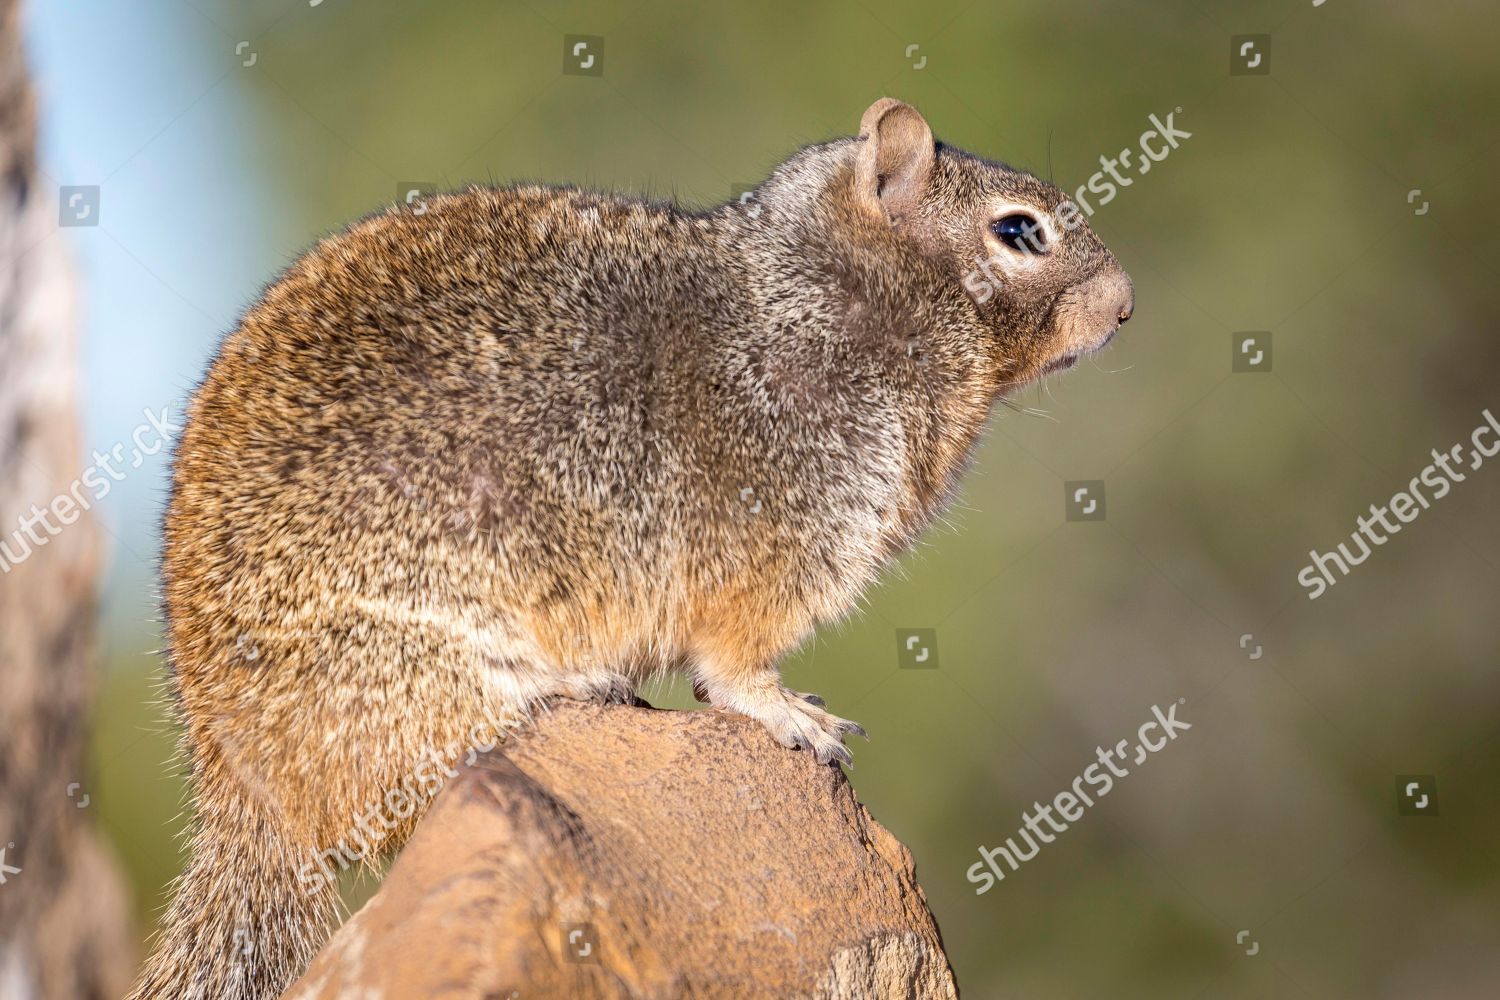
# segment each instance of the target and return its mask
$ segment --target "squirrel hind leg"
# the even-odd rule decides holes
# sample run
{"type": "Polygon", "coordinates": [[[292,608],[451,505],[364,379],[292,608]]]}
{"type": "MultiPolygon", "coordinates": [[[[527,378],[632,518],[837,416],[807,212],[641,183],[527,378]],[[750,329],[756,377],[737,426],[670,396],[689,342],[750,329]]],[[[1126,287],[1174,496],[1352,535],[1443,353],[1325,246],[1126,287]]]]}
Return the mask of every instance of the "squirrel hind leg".
{"type": "Polygon", "coordinates": [[[633,704],[638,701],[633,680],[619,671],[597,667],[580,668],[540,667],[535,661],[509,658],[488,662],[486,702],[507,716],[515,729],[526,728],[536,710],[559,698],[602,704],[633,704]]]}
{"type": "Polygon", "coordinates": [[[575,700],[607,704],[634,704],[638,701],[635,684],[629,677],[616,671],[599,671],[566,673],[558,679],[557,692],[559,696],[575,700]]]}

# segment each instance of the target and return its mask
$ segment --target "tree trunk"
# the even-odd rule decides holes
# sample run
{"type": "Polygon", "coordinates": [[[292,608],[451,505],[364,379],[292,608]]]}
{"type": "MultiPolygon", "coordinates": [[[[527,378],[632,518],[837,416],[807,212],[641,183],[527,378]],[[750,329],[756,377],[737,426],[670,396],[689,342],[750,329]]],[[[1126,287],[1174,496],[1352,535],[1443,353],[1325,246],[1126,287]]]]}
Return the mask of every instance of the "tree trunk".
{"type": "Polygon", "coordinates": [[[809,1000],[878,1000],[956,997],[954,981],[906,848],[868,815],[840,770],[778,746],[756,722],[718,713],[562,703],[498,751],[453,764],[456,772],[371,901],[341,929],[282,1000],[323,1000],[359,996],[479,1000],[522,998],[805,998],[809,1000]]]}
{"type": "Polygon", "coordinates": [[[0,996],[8,1000],[112,999],[127,987],[132,961],[125,892],[113,865],[88,826],[81,782],[93,681],[92,642],[99,539],[86,517],[53,534],[32,522],[39,544],[21,525],[70,489],[81,472],[77,407],[73,293],[53,195],[36,174],[34,107],[23,61],[15,0],[0,0],[0,544],[0,684],[0,948],[0,996]]]}

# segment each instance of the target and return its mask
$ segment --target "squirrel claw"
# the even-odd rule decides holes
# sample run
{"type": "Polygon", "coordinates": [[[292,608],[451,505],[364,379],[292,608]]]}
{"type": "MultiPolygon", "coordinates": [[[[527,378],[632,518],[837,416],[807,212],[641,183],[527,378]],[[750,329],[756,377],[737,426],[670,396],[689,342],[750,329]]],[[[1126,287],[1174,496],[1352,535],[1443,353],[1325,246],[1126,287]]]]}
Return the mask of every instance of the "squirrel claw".
{"type": "Polygon", "coordinates": [[[829,764],[835,761],[852,769],[853,767],[852,753],[841,744],[835,743],[824,752],[817,753],[819,764],[829,764]]]}
{"type": "Polygon", "coordinates": [[[852,767],[852,754],[841,742],[848,733],[864,734],[864,730],[856,723],[835,716],[825,710],[823,700],[817,696],[799,693],[777,685],[756,690],[752,693],[731,693],[724,707],[752,717],[763,724],[777,741],[788,748],[806,750],[812,753],[820,764],[840,763],[852,767]]]}

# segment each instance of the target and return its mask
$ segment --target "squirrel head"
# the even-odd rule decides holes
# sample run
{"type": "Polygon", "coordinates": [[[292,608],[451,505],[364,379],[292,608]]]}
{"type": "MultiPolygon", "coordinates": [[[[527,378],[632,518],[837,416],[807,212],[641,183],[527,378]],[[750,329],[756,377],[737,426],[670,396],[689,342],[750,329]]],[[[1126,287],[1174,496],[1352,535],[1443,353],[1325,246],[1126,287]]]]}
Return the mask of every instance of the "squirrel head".
{"type": "Polygon", "coordinates": [[[936,142],[927,122],[915,108],[898,100],[883,97],[863,114],[852,179],[855,208],[894,239],[901,252],[915,255],[952,287],[961,288],[980,327],[993,334],[996,368],[1008,388],[1073,366],[1080,357],[1104,347],[1134,311],[1133,283],[1065,193],[1033,175],[936,142]]]}

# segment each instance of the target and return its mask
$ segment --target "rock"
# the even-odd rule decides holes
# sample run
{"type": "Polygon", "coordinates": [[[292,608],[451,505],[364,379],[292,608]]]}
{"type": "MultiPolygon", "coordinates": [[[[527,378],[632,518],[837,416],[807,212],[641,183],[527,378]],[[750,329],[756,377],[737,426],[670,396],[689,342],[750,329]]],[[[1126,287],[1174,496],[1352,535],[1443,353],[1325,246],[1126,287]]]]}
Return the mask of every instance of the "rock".
{"type": "Polygon", "coordinates": [[[859,804],[843,772],[778,746],[756,722],[715,712],[660,711],[644,707],[569,703],[543,714],[535,727],[460,771],[438,798],[373,898],[339,931],[284,997],[288,1000],[353,997],[519,1000],[542,998],[955,998],[955,983],[907,850],[859,804]]]}

